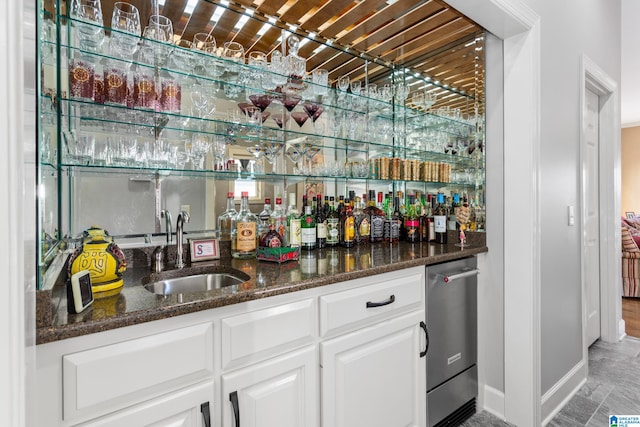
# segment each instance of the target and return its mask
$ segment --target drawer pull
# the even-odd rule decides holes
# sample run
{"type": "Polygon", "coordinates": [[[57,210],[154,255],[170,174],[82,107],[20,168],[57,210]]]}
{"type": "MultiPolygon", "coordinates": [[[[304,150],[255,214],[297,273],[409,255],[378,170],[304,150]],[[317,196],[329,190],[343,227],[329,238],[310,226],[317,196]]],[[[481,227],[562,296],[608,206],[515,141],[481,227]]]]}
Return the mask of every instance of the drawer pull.
{"type": "Polygon", "coordinates": [[[420,325],[420,327],[424,330],[425,336],[425,349],[420,354],[420,358],[425,357],[428,351],[429,347],[429,336],[427,327],[425,322],[421,320],[420,325]]]}
{"type": "Polygon", "coordinates": [[[380,302],[373,302],[369,301],[366,303],[366,307],[369,308],[379,307],[384,306],[391,304],[396,301],[395,300],[395,295],[390,295],[390,296],[387,300],[380,302]]]}
{"type": "Polygon", "coordinates": [[[240,421],[239,416],[240,418],[239,409],[239,404],[238,400],[237,391],[233,391],[235,392],[230,393],[230,399],[233,409],[235,420],[235,427],[240,427],[240,421]]]}
{"type": "Polygon", "coordinates": [[[479,274],[479,270],[477,269],[471,269],[473,270],[468,270],[460,272],[456,274],[448,275],[438,275],[441,280],[445,283],[449,283],[455,280],[461,279],[463,278],[475,276],[479,274]]]}
{"type": "Polygon", "coordinates": [[[210,411],[209,402],[204,402],[206,403],[201,404],[201,411],[203,418],[203,423],[204,427],[211,427],[210,415],[211,417],[210,411]]]}

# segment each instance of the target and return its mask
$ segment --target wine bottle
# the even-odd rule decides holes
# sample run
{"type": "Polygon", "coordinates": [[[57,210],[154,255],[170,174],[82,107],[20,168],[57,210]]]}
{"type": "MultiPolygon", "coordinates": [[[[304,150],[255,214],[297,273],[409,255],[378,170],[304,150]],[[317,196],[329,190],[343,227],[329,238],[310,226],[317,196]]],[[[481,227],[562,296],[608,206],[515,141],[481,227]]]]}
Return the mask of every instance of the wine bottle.
{"type": "Polygon", "coordinates": [[[438,204],[434,213],[434,222],[435,238],[435,242],[442,244],[447,244],[447,211],[444,204],[444,194],[439,192],[437,196],[438,204]]]}

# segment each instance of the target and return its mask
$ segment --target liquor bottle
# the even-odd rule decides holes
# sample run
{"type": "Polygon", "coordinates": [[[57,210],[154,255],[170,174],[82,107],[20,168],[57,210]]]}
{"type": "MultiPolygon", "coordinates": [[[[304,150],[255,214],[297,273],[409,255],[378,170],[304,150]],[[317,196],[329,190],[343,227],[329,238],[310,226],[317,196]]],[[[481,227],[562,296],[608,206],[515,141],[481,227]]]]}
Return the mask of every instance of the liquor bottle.
{"type": "Polygon", "coordinates": [[[275,207],[271,214],[270,221],[270,225],[272,225],[275,231],[280,235],[282,242],[283,246],[287,246],[286,235],[286,214],[283,206],[282,205],[282,199],[279,197],[277,197],[275,207]]]}
{"type": "Polygon", "coordinates": [[[429,209],[426,196],[423,194],[421,197],[420,209],[419,220],[419,240],[422,242],[428,242],[429,238],[428,233],[429,222],[428,224],[429,209]]]}
{"type": "MultiPolygon", "coordinates": [[[[396,194],[399,202],[398,208],[399,216],[399,222],[400,226],[399,231],[399,240],[406,240],[406,232],[405,223],[404,219],[406,214],[406,207],[405,198],[402,191],[398,191],[396,194]]],[[[395,205],[394,208],[395,210],[395,205]]]]}
{"type": "Polygon", "coordinates": [[[416,213],[416,209],[415,196],[410,194],[409,199],[409,203],[407,207],[407,211],[404,219],[406,234],[405,241],[413,243],[419,242],[420,238],[419,231],[420,225],[419,217],[416,213]]]}
{"type": "Polygon", "coordinates": [[[248,192],[242,192],[240,209],[235,219],[231,237],[235,243],[232,247],[232,257],[241,259],[255,258],[257,243],[257,228],[258,220],[257,216],[250,211],[248,197],[248,192]]]}
{"type": "Polygon", "coordinates": [[[454,193],[452,199],[452,200],[448,214],[447,225],[447,230],[455,230],[459,227],[456,220],[456,211],[460,204],[460,198],[458,193],[454,193]]]}
{"type": "Polygon", "coordinates": [[[355,244],[355,220],[352,209],[350,204],[346,203],[345,208],[345,212],[344,216],[340,220],[341,237],[340,241],[341,245],[347,248],[352,248],[355,244]]]}
{"type": "Polygon", "coordinates": [[[385,216],[383,230],[383,240],[386,242],[392,242],[392,228],[393,218],[392,220],[393,208],[392,203],[389,202],[389,195],[387,195],[383,204],[383,209],[385,216]]]}
{"type": "Polygon", "coordinates": [[[272,212],[271,205],[271,198],[265,198],[263,210],[258,214],[259,222],[258,228],[258,232],[259,240],[264,235],[269,232],[269,225],[270,217],[272,212]]]}
{"type": "Polygon", "coordinates": [[[316,247],[319,249],[325,248],[327,246],[326,242],[327,238],[327,221],[324,207],[322,204],[322,199],[319,194],[317,199],[318,205],[316,209],[315,219],[316,225],[316,247]]]}
{"type": "Polygon", "coordinates": [[[370,218],[368,214],[364,212],[361,199],[359,197],[355,197],[355,208],[353,214],[355,221],[355,241],[357,245],[365,244],[369,243],[370,237],[370,218]]]}
{"type": "Polygon", "coordinates": [[[334,204],[334,197],[330,196],[330,202],[329,213],[327,217],[327,235],[326,242],[327,246],[332,247],[338,245],[340,242],[340,221],[339,214],[336,212],[334,204]]]}
{"type": "Polygon", "coordinates": [[[305,208],[305,212],[301,219],[301,248],[307,250],[312,250],[316,248],[316,235],[317,237],[316,222],[314,216],[312,212],[312,208],[309,204],[305,208]]]}
{"type": "Polygon", "coordinates": [[[437,198],[433,194],[429,194],[429,213],[427,218],[428,224],[428,242],[435,242],[436,237],[435,234],[435,226],[434,213],[435,211],[437,198]]]}
{"type": "Polygon", "coordinates": [[[282,239],[279,233],[275,229],[273,224],[270,224],[267,233],[266,233],[260,237],[259,244],[260,247],[267,247],[271,248],[276,247],[282,247],[283,243],[282,239]]]}
{"type": "Polygon", "coordinates": [[[227,192],[227,207],[225,211],[218,218],[218,228],[220,231],[220,239],[223,241],[231,241],[231,234],[233,226],[233,220],[237,213],[235,209],[234,194],[233,192],[227,192]]]}
{"type": "MultiPolygon", "coordinates": [[[[370,242],[375,243],[383,241],[384,235],[384,224],[385,216],[383,211],[375,203],[375,191],[370,189],[369,196],[369,206],[365,209],[365,213],[370,217],[370,242]]],[[[378,204],[382,204],[382,192],[378,192],[378,204]]]]}
{"type": "Polygon", "coordinates": [[[438,204],[435,210],[434,215],[435,242],[443,244],[447,244],[447,229],[446,225],[447,219],[447,211],[445,206],[444,197],[444,193],[438,193],[437,198],[438,204]]]}
{"type": "Polygon", "coordinates": [[[287,220],[287,237],[286,239],[290,247],[299,247],[301,244],[301,228],[300,213],[296,206],[296,193],[289,193],[289,203],[286,214],[287,220]]]}
{"type": "Polygon", "coordinates": [[[400,202],[399,197],[395,197],[393,203],[393,212],[391,216],[391,222],[390,241],[393,243],[398,242],[400,237],[400,230],[402,221],[402,217],[400,211],[400,202]]]}

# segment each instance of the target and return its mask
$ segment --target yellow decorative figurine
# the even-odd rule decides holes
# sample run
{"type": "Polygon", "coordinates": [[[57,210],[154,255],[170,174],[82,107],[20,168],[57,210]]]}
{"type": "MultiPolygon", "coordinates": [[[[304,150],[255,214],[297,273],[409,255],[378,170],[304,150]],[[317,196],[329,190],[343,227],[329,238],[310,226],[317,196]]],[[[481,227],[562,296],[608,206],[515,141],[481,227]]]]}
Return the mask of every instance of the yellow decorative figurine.
{"type": "Polygon", "coordinates": [[[83,270],[89,270],[91,279],[93,292],[96,298],[100,298],[113,295],[119,293],[123,285],[123,281],[122,276],[126,269],[126,260],[122,251],[113,241],[108,232],[97,227],[93,227],[83,232],[84,240],[82,247],[76,250],[71,257],[69,261],[69,276],[83,270]]]}

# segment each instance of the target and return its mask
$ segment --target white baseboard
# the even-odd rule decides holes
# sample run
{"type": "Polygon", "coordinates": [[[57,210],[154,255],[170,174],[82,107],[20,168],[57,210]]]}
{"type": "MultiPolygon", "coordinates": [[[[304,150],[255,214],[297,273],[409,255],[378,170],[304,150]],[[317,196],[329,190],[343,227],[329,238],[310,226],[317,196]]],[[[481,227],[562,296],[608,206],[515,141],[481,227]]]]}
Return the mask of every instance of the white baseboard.
{"type": "Polygon", "coordinates": [[[485,385],[484,388],[484,400],[482,409],[501,419],[501,420],[505,420],[505,402],[504,393],[492,387],[485,385]]]}
{"type": "Polygon", "coordinates": [[[619,339],[622,340],[626,335],[626,324],[624,319],[620,319],[619,322],[619,329],[618,327],[619,335],[619,339]]]}
{"type": "Polygon", "coordinates": [[[582,386],[586,381],[586,368],[585,361],[583,359],[577,364],[562,378],[543,395],[541,401],[541,413],[543,421],[542,424],[544,426],[548,424],[575,394],[582,386]]]}

